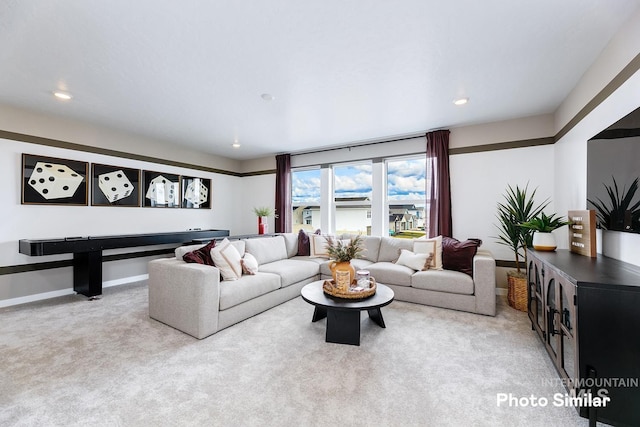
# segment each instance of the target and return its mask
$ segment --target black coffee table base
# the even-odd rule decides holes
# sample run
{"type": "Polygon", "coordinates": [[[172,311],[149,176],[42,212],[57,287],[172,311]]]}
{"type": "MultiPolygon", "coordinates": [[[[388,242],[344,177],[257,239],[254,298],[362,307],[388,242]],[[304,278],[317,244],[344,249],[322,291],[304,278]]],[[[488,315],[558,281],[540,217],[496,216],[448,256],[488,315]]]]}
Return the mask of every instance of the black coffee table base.
{"type": "MultiPolygon", "coordinates": [[[[354,345],[360,345],[360,310],[349,310],[349,311],[333,309],[328,309],[324,307],[316,306],[314,310],[312,321],[315,322],[327,317],[326,336],[326,342],[354,345]]],[[[370,319],[383,328],[386,328],[380,307],[367,310],[370,319]]]]}

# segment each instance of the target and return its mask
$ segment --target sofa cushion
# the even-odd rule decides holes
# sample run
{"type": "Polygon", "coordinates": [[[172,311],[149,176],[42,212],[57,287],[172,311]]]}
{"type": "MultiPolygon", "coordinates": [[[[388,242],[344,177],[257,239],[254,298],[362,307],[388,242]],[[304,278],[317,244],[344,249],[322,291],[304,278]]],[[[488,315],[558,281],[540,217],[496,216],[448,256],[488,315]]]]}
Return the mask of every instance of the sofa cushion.
{"type": "Polygon", "coordinates": [[[413,240],[413,251],[416,253],[424,253],[433,255],[431,264],[429,269],[443,270],[442,255],[442,236],[438,236],[434,238],[428,238],[424,237],[418,238],[413,240]]]}
{"type": "Polygon", "coordinates": [[[432,254],[422,253],[416,253],[409,251],[405,249],[401,249],[401,254],[396,263],[396,264],[405,266],[417,271],[421,271],[429,269],[429,264],[433,257],[432,254]]]}
{"type": "MultiPolygon", "coordinates": [[[[381,237],[377,236],[371,236],[361,235],[364,249],[359,259],[363,259],[377,263],[378,259],[380,248],[381,237]]],[[[344,234],[340,237],[343,239],[350,239],[356,236],[355,234],[344,234]]]]}
{"type": "Polygon", "coordinates": [[[260,265],[259,270],[261,272],[276,274],[281,277],[281,287],[283,288],[310,278],[318,275],[319,271],[319,265],[313,261],[286,259],[260,265]]]}
{"type": "Polygon", "coordinates": [[[447,270],[428,270],[417,272],[413,275],[411,281],[411,286],[418,289],[422,289],[436,291],[460,294],[471,295],[474,293],[474,284],[472,278],[468,275],[460,272],[447,270]]]}
{"type": "Polygon", "coordinates": [[[255,275],[259,271],[259,266],[257,261],[253,255],[249,253],[245,253],[242,258],[241,263],[243,274],[255,275]]]}
{"type": "Polygon", "coordinates": [[[411,277],[415,272],[410,268],[390,262],[379,262],[371,264],[367,268],[372,276],[378,283],[405,286],[411,286],[411,277]]]}
{"type": "Polygon", "coordinates": [[[284,237],[282,236],[274,236],[276,237],[253,238],[247,239],[245,240],[246,252],[251,253],[256,259],[260,265],[287,258],[287,252],[284,237]]]}
{"type": "Polygon", "coordinates": [[[220,282],[220,292],[219,309],[224,310],[273,291],[280,287],[280,277],[274,274],[258,272],[256,275],[243,275],[240,279],[233,281],[226,281],[220,282]]]}
{"type": "Polygon", "coordinates": [[[297,255],[298,249],[298,235],[294,233],[283,233],[279,234],[285,239],[285,246],[287,254],[287,259],[297,255]]]}
{"type": "Polygon", "coordinates": [[[214,239],[206,245],[198,249],[186,253],[182,258],[185,262],[190,263],[195,263],[205,265],[213,266],[215,265],[211,257],[210,251],[214,248],[216,243],[214,239]]]}
{"type": "Polygon", "coordinates": [[[473,259],[477,252],[478,248],[482,243],[481,239],[469,239],[463,242],[461,242],[456,239],[448,237],[443,237],[442,245],[443,247],[443,267],[448,270],[458,271],[473,276],[473,259]]]}
{"type": "Polygon", "coordinates": [[[399,258],[401,249],[405,249],[413,252],[413,240],[409,239],[396,238],[388,237],[382,237],[381,240],[379,253],[377,261],[380,262],[389,262],[393,263],[399,258]]]}
{"type": "Polygon", "coordinates": [[[211,257],[215,265],[220,271],[220,273],[224,281],[231,280],[238,280],[242,275],[241,255],[236,248],[226,237],[225,239],[210,250],[211,257]]]}

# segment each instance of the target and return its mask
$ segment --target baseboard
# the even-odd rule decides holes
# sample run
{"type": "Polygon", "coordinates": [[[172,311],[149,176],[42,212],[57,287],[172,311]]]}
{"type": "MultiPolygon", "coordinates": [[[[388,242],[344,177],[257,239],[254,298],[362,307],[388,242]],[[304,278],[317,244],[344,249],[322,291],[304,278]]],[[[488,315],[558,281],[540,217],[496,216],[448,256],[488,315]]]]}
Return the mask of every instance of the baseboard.
{"type": "MultiPolygon", "coordinates": [[[[8,307],[23,304],[40,301],[53,298],[75,294],[73,288],[47,292],[20,297],[3,300],[0,300],[0,308],[8,307]]],[[[104,288],[112,287],[136,282],[148,279],[148,274],[134,276],[102,282],[104,288]]]]}
{"type": "Polygon", "coordinates": [[[496,288],[496,295],[505,296],[507,295],[508,291],[506,288],[496,288]]]}

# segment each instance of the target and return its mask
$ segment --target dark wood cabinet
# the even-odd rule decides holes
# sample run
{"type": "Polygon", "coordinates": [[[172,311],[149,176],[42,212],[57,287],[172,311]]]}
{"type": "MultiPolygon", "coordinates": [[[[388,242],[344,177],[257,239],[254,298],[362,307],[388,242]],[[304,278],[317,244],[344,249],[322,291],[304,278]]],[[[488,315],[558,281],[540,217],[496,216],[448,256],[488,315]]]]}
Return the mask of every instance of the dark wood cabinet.
{"type": "Polygon", "coordinates": [[[610,398],[605,407],[584,405],[577,408],[581,416],[589,418],[594,425],[596,420],[618,426],[640,426],[640,268],[617,260],[601,256],[590,258],[562,250],[551,252],[537,252],[530,249],[527,254],[528,290],[528,313],[532,326],[544,343],[548,354],[567,388],[569,396],[584,396],[585,392],[610,398]]]}

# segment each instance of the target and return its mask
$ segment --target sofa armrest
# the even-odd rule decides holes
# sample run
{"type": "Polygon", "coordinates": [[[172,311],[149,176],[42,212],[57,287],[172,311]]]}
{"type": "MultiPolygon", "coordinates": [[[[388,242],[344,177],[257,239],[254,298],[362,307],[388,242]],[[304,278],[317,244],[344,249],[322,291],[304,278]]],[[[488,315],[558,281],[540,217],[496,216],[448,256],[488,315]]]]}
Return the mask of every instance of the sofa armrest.
{"type": "Polygon", "coordinates": [[[219,270],[215,267],[190,263],[172,258],[170,259],[158,259],[150,261],[148,265],[149,275],[148,285],[149,293],[149,316],[159,321],[200,339],[204,338],[216,332],[218,328],[218,320],[220,289],[220,277],[219,270]]]}
{"type": "Polygon", "coordinates": [[[474,292],[476,296],[476,312],[482,314],[495,316],[496,312],[496,297],[495,260],[490,252],[485,250],[478,250],[473,260],[473,270],[474,292]]]}

